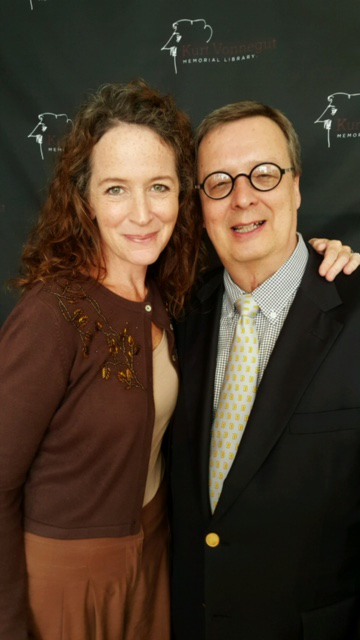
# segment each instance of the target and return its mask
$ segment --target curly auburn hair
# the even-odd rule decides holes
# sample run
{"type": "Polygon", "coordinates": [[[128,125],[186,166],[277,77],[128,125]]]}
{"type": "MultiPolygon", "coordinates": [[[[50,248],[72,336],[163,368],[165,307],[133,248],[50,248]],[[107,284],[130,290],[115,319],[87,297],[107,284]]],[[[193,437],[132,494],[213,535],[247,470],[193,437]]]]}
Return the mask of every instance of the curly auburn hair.
{"type": "Polygon", "coordinates": [[[13,281],[13,286],[25,290],[40,281],[44,282],[55,277],[75,278],[83,274],[97,273],[97,279],[101,282],[105,275],[100,233],[96,224],[91,220],[89,202],[89,184],[91,173],[91,157],[94,146],[106,132],[121,122],[147,126],[166,142],[175,154],[177,173],[180,185],[178,218],[171,239],[155,263],[149,267],[149,272],[158,284],[173,316],[179,315],[196,277],[196,267],[200,250],[202,227],[201,214],[194,198],[194,151],[192,130],[189,117],[178,109],[172,97],[151,89],[142,79],[125,85],[115,84],[105,84],[83,104],[75,118],[73,128],[64,139],[47,198],[23,251],[20,277],[13,281]]]}

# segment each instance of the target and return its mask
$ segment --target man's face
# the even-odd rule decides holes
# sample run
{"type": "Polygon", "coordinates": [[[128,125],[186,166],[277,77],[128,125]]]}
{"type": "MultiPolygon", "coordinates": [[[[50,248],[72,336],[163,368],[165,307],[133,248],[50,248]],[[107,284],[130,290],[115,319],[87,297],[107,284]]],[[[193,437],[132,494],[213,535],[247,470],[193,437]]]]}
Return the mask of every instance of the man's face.
{"type": "MultiPolygon", "coordinates": [[[[283,175],[280,183],[273,191],[262,192],[255,189],[246,177],[239,177],[231,194],[222,200],[212,200],[201,191],[201,198],[204,226],[223,264],[235,282],[241,266],[256,272],[263,281],[272,275],[290,256],[296,246],[297,210],[300,204],[299,179],[291,172],[283,175]]],[[[270,119],[260,116],[243,119],[222,125],[208,133],[200,143],[198,161],[198,180],[200,184],[211,172],[222,171],[234,176],[240,173],[249,174],[253,167],[261,163],[274,163],[283,168],[289,168],[291,164],[286,140],[280,128],[270,119]]]]}

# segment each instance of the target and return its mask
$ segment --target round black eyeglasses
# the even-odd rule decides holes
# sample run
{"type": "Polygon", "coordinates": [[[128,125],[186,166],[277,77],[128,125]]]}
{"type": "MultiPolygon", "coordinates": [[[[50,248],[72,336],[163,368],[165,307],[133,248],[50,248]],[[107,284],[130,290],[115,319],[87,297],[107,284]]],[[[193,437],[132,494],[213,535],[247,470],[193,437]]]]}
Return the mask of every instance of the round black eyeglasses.
{"type": "Polygon", "coordinates": [[[209,198],[217,200],[225,198],[233,191],[237,178],[243,176],[247,178],[252,186],[257,190],[265,192],[272,190],[278,186],[281,181],[284,174],[290,172],[294,172],[294,167],[286,168],[282,168],[274,163],[262,163],[257,165],[251,170],[249,174],[244,173],[240,173],[233,177],[226,172],[218,171],[209,174],[201,184],[196,184],[195,189],[202,189],[209,198]]]}

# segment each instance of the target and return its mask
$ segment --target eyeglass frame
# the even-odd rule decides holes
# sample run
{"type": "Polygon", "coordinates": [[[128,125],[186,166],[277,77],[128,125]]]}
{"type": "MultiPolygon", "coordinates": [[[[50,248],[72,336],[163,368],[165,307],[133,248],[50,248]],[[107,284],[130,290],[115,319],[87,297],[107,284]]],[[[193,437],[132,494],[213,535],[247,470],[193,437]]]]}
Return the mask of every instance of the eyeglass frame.
{"type": "Polygon", "coordinates": [[[230,174],[224,171],[219,170],[209,173],[205,178],[201,184],[195,184],[195,189],[202,190],[208,198],[215,200],[219,200],[223,199],[227,197],[231,194],[234,189],[237,178],[243,176],[247,178],[254,189],[261,192],[268,192],[276,188],[280,183],[284,174],[295,171],[295,167],[282,168],[275,163],[271,162],[261,162],[253,167],[249,174],[243,173],[239,173],[234,177],[230,174]],[[265,189],[260,189],[254,185],[251,179],[252,174],[260,165],[271,165],[276,167],[280,172],[280,177],[278,182],[275,186],[265,189]],[[213,175],[217,174],[218,172],[227,176],[231,179],[232,185],[230,191],[225,196],[217,197],[210,196],[204,189],[204,185],[208,178],[213,175]]]}

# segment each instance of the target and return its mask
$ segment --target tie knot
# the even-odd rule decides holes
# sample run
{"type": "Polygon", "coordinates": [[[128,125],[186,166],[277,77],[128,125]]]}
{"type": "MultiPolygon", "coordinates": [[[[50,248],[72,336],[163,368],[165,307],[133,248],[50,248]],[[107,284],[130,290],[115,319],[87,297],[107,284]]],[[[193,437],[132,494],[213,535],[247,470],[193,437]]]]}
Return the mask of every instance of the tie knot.
{"type": "Polygon", "coordinates": [[[251,294],[247,294],[242,296],[242,297],[235,301],[235,305],[240,315],[245,316],[251,317],[255,317],[259,309],[259,308],[252,295],[251,294]]]}

